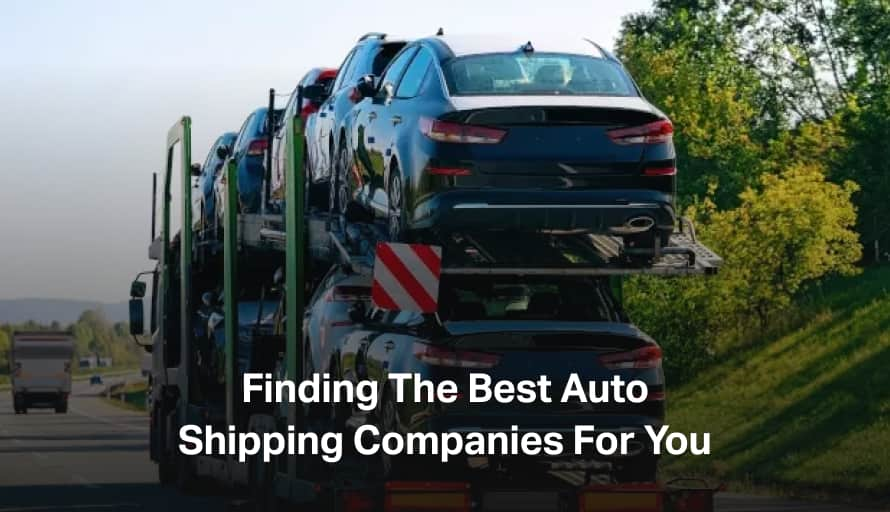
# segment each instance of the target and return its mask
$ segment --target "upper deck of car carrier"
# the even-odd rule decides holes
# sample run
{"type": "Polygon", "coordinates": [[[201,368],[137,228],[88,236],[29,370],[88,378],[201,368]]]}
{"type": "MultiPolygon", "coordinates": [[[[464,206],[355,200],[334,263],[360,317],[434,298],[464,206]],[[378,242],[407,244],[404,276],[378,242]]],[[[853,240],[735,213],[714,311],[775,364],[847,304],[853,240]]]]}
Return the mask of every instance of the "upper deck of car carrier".
{"type": "MultiPolygon", "coordinates": [[[[511,231],[447,231],[429,232],[415,242],[441,246],[443,254],[442,274],[621,276],[644,274],[666,276],[708,275],[717,273],[723,262],[722,258],[698,240],[692,222],[683,218],[680,226],[671,236],[666,247],[656,245],[654,252],[641,259],[635,249],[626,248],[621,237],[586,233],[562,233],[528,232],[519,237],[511,231]]],[[[306,215],[305,222],[310,253],[322,259],[334,259],[350,264],[356,273],[370,273],[373,267],[376,243],[387,239],[381,226],[371,223],[351,223],[343,230],[338,222],[332,222],[328,214],[318,211],[306,215]]],[[[241,215],[239,219],[240,242],[243,247],[253,249],[285,250],[287,235],[275,216],[241,215]]]]}

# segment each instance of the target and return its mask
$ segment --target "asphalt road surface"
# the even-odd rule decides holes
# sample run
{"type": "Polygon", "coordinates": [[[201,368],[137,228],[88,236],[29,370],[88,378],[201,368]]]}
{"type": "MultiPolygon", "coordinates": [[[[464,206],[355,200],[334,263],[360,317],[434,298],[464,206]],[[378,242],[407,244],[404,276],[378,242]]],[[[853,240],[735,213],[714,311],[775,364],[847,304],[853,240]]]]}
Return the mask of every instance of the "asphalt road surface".
{"type": "Polygon", "coordinates": [[[91,386],[86,382],[74,382],[68,414],[56,414],[51,410],[29,410],[28,415],[14,415],[9,390],[0,391],[0,512],[92,512],[187,511],[191,512],[225,510],[224,501],[218,498],[203,496],[182,496],[171,488],[157,484],[156,467],[148,458],[148,420],[146,415],[122,410],[107,404],[95,395],[102,390],[101,386],[91,386]]]}
{"type": "MultiPolygon", "coordinates": [[[[148,459],[148,424],[146,415],[117,408],[106,403],[96,396],[103,388],[75,381],[68,414],[56,414],[49,410],[32,410],[26,415],[14,415],[9,390],[0,391],[0,512],[92,512],[185,511],[192,512],[226,510],[226,499],[209,496],[185,496],[157,483],[156,466],[148,459]]],[[[869,512],[845,506],[805,503],[775,498],[724,494],[718,496],[716,510],[722,512],[869,512]]]]}

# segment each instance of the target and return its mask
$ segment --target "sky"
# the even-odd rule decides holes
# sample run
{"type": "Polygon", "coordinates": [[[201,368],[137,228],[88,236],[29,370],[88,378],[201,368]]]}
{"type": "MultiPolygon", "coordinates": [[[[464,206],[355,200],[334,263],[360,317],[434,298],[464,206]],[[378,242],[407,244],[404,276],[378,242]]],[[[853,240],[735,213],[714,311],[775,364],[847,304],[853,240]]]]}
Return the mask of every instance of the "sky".
{"type": "Polygon", "coordinates": [[[150,237],[151,174],[163,168],[166,131],[183,115],[191,115],[193,125],[193,161],[202,163],[211,142],[224,131],[237,131],[248,112],[266,103],[269,87],[290,92],[304,72],[315,66],[338,66],[359,35],[375,30],[410,37],[431,35],[440,27],[450,33],[509,33],[524,41],[539,33],[577,34],[612,48],[623,16],[650,8],[650,0],[467,1],[329,0],[325,2],[285,1],[230,1],[4,0],[0,26],[0,299],[35,297],[118,302],[127,298],[130,282],[138,272],[153,267],[146,256],[150,237]]]}

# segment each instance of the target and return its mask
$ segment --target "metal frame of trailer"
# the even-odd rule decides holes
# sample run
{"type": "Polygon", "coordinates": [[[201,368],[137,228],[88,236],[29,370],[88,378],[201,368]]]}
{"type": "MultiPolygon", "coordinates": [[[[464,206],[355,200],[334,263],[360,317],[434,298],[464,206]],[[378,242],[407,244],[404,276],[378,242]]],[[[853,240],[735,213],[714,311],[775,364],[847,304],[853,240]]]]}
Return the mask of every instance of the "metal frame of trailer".
{"type": "MultiPolygon", "coordinates": [[[[522,491],[492,482],[390,482],[378,485],[349,473],[362,464],[341,463],[333,481],[318,483],[302,477],[297,456],[263,465],[240,464],[232,457],[220,458],[195,456],[193,472],[229,485],[249,486],[253,499],[250,506],[270,510],[274,497],[292,504],[305,504],[312,510],[359,512],[382,510],[397,512],[422,509],[429,511],[516,511],[516,504],[555,499],[557,510],[598,511],[615,509],[644,512],[683,510],[690,512],[711,510],[714,488],[650,484],[643,486],[582,484],[565,486],[553,491],[522,491]]],[[[285,121],[287,161],[286,199],[288,204],[283,226],[279,216],[237,214],[237,169],[231,161],[225,167],[227,184],[222,239],[225,330],[225,420],[227,425],[245,424],[238,414],[239,381],[237,377],[239,268],[245,253],[258,250],[283,253],[286,272],[284,367],[287,379],[302,380],[301,338],[307,265],[306,242],[312,237],[316,249],[364,274],[373,270],[375,241],[380,238],[372,225],[358,226],[350,232],[336,230],[325,214],[306,214],[304,206],[302,123],[299,114],[285,121]]],[[[666,247],[657,248],[652,265],[632,265],[619,238],[584,234],[538,234],[528,236],[534,243],[535,261],[514,261],[516,250],[502,237],[488,233],[437,233],[421,242],[442,245],[444,256],[443,274],[507,274],[620,276],[646,274],[669,276],[706,275],[716,273],[723,261],[696,239],[691,223],[685,221],[666,247]]],[[[191,354],[192,273],[195,260],[191,222],[191,119],[185,116],[167,132],[167,163],[163,180],[161,235],[150,246],[150,253],[160,261],[158,308],[163,312],[173,275],[169,262],[174,258],[170,220],[174,146],[181,143],[182,228],[178,245],[179,295],[179,367],[167,367],[166,339],[155,341],[155,368],[163,367],[160,385],[176,388],[178,397],[175,422],[201,422],[207,411],[189,402],[189,369],[191,354]]],[[[249,430],[260,432],[283,428],[271,415],[260,415],[249,419],[249,430]]],[[[288,405],[286,423],[298,425],[300,417],[297,404],[288,405]]],[[[165,315],[158,315],[158,333],[170,332],[165,315]]],[[[174,444],[168,420],[166,448],[174,444]]],[[[219,251],[219,244],[199,250],[219,251]]]]}

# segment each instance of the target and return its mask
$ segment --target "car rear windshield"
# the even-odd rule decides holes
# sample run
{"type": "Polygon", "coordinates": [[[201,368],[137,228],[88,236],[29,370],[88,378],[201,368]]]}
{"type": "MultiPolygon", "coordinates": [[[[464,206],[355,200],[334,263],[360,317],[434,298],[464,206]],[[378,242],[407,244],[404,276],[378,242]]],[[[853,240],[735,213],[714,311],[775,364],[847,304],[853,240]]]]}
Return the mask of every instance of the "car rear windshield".
{"type": "Polygon", "coordinates": [[[520,281],[510,276],[495,278],[459,278],[443,279],[440,289],[439,311],[443,320],[461,321],[476,320],[545,320],[591,322],[604,321],[608,322],[622,321],[622,314],[615,302],[608,287],[598,280],[578,278],[537,279],[525,278],[520,281]]]}
{"type": "Polygon", "coordinates": [[[628,75],[618,63],[606,59],[574,54],[513,52],[509,53],[483,54],[456,58],[445,66],[445,77],[451,95],[584,95],[607,96],[638,96],[637,91],[628,75]]]}

